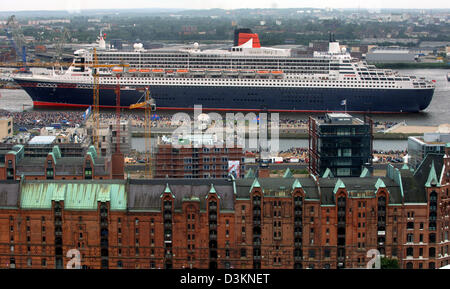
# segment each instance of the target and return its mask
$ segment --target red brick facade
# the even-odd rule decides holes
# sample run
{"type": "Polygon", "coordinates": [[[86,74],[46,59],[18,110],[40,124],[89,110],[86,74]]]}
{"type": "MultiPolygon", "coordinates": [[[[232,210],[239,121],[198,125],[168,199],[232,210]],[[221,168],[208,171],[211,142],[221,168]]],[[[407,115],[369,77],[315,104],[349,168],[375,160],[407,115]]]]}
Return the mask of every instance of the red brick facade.
{"type": "Polygon", "coordinates": [[[365,268],[371,257],[366,255],[369,249],[377,249],[385,256],[398,259],[401,268],[438,268],[449,263],[448,239],[450,158],[445,157],[438,178],[442,182],[436,183],[432,174],[426,174],[427,187],[416,190],[422,195],[413,197],[405,180],[402,197],[400,186],[388,178],[346,179],[281,179],[201,180],[166,180],[128,181],[126,185],[128,197],[127,210],[110,211],[110,202],[98,202],[97,210],[66,210],[61,202],[61,225],[56,220],[55,200],[49,210],[25,209],[20,206],[0,209],[0,268],[8,268],[13,260],[17,268],[55,268],[56,253],[55,238],[62,235],[62,254],[64,268],[70,259],[65,255],[69,249],[78,249],[82,255],[82,265],[91,268],[264,268],[365,268]],[[365,183],[367,189],[354,190],[365,183]],[[139,205],[138,202],[156,205],[139,205]],[[102,236],[102,228],[108,231],[102,236]]]}

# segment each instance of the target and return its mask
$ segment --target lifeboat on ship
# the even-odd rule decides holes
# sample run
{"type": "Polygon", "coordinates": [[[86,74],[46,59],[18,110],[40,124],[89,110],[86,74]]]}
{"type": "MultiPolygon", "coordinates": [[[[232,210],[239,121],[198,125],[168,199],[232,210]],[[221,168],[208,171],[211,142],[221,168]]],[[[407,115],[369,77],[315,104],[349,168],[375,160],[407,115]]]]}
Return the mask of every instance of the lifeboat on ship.
{"type": "Polygon", "coordinates": [[[266,78],[270,76],[270,71],[264,70],[261,70],[257,71],[257,74],[259,77],[266,78]]]}
{"type": "Polygon", "coordinates": [[[273,70],[275,71],[271,71],[272,76],[276,77],[277,78],[282,77],[284,75],[283,71],[279,70],[273,70]]]}
{"type": "Polygon", "coordinates": [[[193,76],[204,76],[205,74],[205,70],[203,69],[191,69],[190,72],[193,76]]]}
{"type": "Polygon", "coordinates": [[[190,72],[189,71],[188,69],[187,69],[177,69],[176,73],[178,74],[176,75],[185,75],[190,72]]]}
{"type": "Polygon", "coordinates": [[[255,75],[255,70],[251,70],[245,69],[243,70],[240,71],[240,72],[242,76],[250,77],[254,77],[255,75]]]}
{"type": "Polygon", "coordinates": [[[222,70],[215,69],[211,69],[207,71],[208,74],[212,76],[221,76],[222,74],[222,70]]]}
{"type": "Polygon", "coordinates": [[[160,75],[164,74],[164,70],[162,69],[152,69],[152,70],[151,72],[156,75],[160,75]]]}
{"type": "Polygon", "coordinates": [[[166,76],[171,76],[175,75],[175,71],[173,69],[169,69],[165,71],[166,76]]]}
{"type": "Polygon", "coordinates": [[[229,70],[224,70],[224,74],[227,76],[237,76],[239,75],[239,71],[234,69],[227,69],[229,70]]]}

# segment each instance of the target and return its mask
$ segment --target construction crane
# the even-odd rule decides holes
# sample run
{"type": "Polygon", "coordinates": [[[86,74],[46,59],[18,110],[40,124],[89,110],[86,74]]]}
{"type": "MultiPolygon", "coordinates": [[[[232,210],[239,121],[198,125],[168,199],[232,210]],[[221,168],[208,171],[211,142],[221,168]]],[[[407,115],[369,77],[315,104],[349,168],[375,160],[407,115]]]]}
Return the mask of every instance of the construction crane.
{"type": "MultiPolygon", "coordinates": [[[[122,67],[122,69],[130,66],[127,64],[99,64],[98,60],[97,51],[94,47],[93,56],[93,64],[84,64],[85,66],[92,67],[93,85],[93,111],[92,115],[93,119],[93,142],[98,152],[99,147],[99,143],[100,111],[99,113],[100,105],[100,86],[99,81],[100,77],[99,72],[99,68],[107,68],[122,67]]],[[[120,110],[120,86],[119,89],[119,94],[118,99],[119,103],[116,105],[120,110]]]]}
{"type": "Polygon", "coordinates": [[[12,47],[13,47],[16,54],[16,62],[18,59],[18,63],[20,63],[19,67],[23,66],[26,70],[26,42],[23,34],[22,33],[18,22],[14,14],[8,18],[5,30],[6,35],[10,42],[12,47]],[[20,60],[20,56],[21,58],[21,63],[20,60]]]}
{"type": "Polygon", "coordinates": [[[156,104],[153,98],[150,97],[150,91],[147,86],[145,93],[145,102],[139,102],[130,106],[129,109],[138,109],[143,108],[145,113],[144,127],[145,147],[145,178],[151,178],[152,176],[151,148],[151,113],[156,110],[156,104]]]}
{"type": "Polygon", "coordinates": [[[55,54],[53,58],[53,62],[55,63],[61,68],[64,66],[60,63],[62,63],[64,48],[64,46],[70,37],[69,31],[65,28],[62,28],[60,36],[56,39],[54,39],[55,43],[55,54]]]}

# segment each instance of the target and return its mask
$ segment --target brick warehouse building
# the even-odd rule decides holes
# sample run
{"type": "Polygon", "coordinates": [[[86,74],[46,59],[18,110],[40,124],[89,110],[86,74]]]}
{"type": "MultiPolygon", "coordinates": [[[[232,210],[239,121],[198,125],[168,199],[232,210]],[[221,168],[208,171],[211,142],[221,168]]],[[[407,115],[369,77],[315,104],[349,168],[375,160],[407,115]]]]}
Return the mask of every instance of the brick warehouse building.
{"type": "Polygon", "coordinates": [[[287,174],[285,178],[209,179],[101,180],[8,180],[0,182],[0,268],[64,268],[70,258],[66,257],[68,250],[76,248],[81,252],[83,268],[344,268],[365,267],[369,259],[366,255],[369,249],[379,249],[386,257],[397,258],[402,268],[437,268],[449,264],[448,240],[450,169],[450,144],[444,156],[430,154],[414,173],[406,166],[399,170],[389,165],[384,178],[364,174],[360,177],[341,178],[293,178],[287,174]]]}
{"type": "Polygon", "coordinates": [[[25,154],[25,147],[22,145],[16,145],[0,156],[0,180],[19,180],[22,176],[27,180],[46,180],[44,179],[66,180],[99,179],[124,178],[124,172],[123,155],[115,153],[109,158],[98,156],[95,147],[90,146],[84,155],[76,156],[69,154],[64,155],[57,144],[45,154],[39,153],[45,155],[34,157],[25,154]]]}

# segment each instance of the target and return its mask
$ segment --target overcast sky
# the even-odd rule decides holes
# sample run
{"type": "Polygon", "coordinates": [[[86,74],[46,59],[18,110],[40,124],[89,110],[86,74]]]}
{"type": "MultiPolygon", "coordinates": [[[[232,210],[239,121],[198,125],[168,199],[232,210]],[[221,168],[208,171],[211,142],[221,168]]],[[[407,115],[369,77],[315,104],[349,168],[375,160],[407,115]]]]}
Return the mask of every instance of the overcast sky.
{"type": "Polygon", "coordinates": [[[446,0],[61,0],[57,1],[51,0],[0,0],[0,11],[37,10],[65,10],[102,9],[144,8],[167,8],[200,9],[219,8],[226,9],[249,8],[295,8],[304,7],[327,8],[372,8],[376,9],[383,8],[422,8],[426,9],[437,8],[450,8],[450,1],[446,0]]]}

